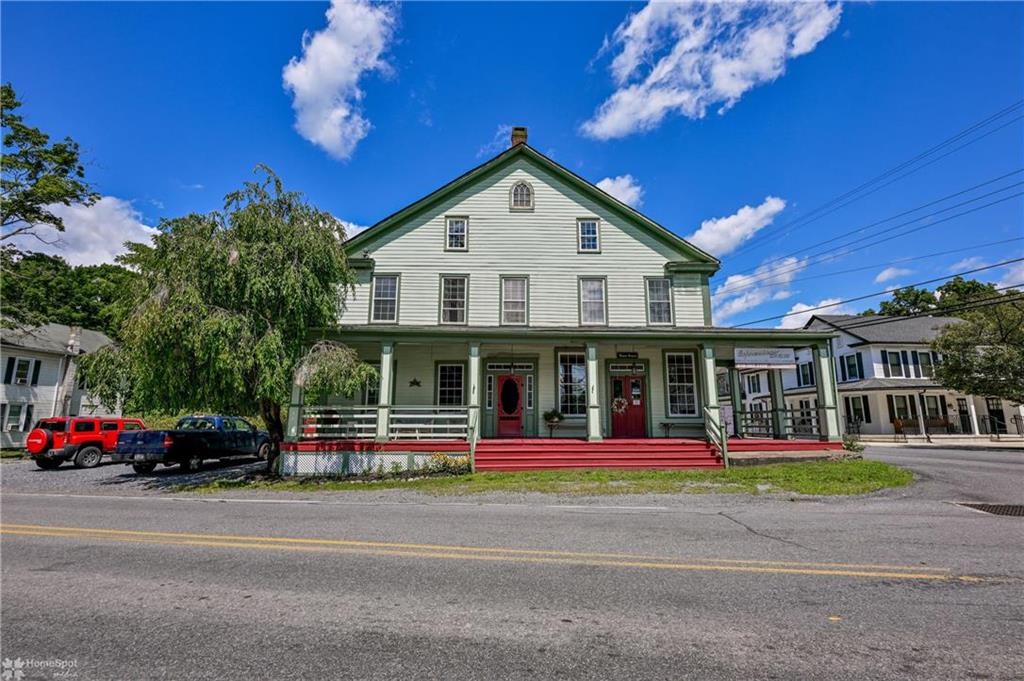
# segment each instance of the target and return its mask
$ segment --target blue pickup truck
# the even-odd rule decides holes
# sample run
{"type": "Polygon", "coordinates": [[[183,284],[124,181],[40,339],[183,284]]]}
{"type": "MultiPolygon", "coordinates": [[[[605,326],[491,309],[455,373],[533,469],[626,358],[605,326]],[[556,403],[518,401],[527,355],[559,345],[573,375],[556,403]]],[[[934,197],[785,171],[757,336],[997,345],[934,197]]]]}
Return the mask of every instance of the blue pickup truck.
{"type": "Polygon", "coordinates": [[[267,459],[272,451],[269,433],[258,429],[240,417],[214,415],[197,415],[184,417],[178,421],[174,430],[143,430],[124,432],[118,436],[116,448],[111,457],[111,461],[132,465],[137,474],[150,474],[159,463],[166,466],[179,465],[183,471],[192,472],[200,468],[204,460],[212,459],[227,460],[257,457],[267,459]]]}

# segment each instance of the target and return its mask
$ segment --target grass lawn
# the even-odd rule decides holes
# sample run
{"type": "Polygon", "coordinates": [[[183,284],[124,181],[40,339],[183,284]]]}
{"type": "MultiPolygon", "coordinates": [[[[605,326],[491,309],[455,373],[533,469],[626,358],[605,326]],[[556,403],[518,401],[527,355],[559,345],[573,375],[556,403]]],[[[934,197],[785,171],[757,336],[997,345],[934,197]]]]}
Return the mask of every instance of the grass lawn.
{"type": "Polygon", "coordinates": [[[406,489],[436,495],[463,495],[493,492],[535,492],[569,495],[600,495],[658,493],[746,493],[751,494],[785,492],[813,495],[838,495],[861,494],[885,488],[906,486],[913,481],[913,474],[907,470],[880,462],[860,460],[841,460],[732,468],[727,470],[685,470],[681,471],[592,469],[501,473],[487,472],[464,475],[382,480],[313,478],[278,479],[253,477],[219,480],[197,486],[182,486],[179,491],[214,492],[233,489],[260,489],[301,492],[406,489]]]}
{"type": "Polygon", "coordinates": [[[0,449],[0,459],[17,459],[24,458],[26,455],[24,449],[0,449]]]}

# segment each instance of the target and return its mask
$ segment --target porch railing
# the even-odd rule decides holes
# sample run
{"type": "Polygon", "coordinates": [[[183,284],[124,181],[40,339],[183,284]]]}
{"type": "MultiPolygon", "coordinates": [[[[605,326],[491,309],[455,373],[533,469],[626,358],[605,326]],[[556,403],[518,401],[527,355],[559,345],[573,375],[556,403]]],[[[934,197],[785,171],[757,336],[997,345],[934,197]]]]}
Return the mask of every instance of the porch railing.
{"type": "MultiPolygon", "coordinates": [[[[436,440],[467,439],[469,435],[468,409],[464,407],[418,406],[397,405],[389,407],[388,437],[392,439],[419,440],[436,440]]],[[[378,406],[307,406],[302,409],[301,432],[302,439],[375,439],[377,432],[378,406]]]]}
{"type": "Polygon", "coordinates": [[[787,434],[793,438],[812,438],[816,439],[821,435],[820,424],[820,414],[818,409],[804,409],[797,408],[783,410],[783,420],[785,424],[787,434]]]}
{"type": "Polygon", "coordinates": [[[771,411],[740,411],[737,416],[739,427],[738,432],[743,437],[772,438],[774,433],[771,415],[771,411]]]}
{"type": "Polygon", "coordinates": [[[377,407],[371,406],[337,407],[333,406],[304,406],[302,409],[301,434],[302,439],[372,439],[376,436],[377,407]]]}
{"type": "Polygon", "coordinates": [[[785,437],[798,439],[805,438],[818,438],[821,433],[821,418],[820,409],[813,408],[805,409],[797,408],[779,410],[783,429],[783,433],[777,433],[773,420],[774,410],[738,412],[739,434],[744,437],[763,438],[769,439],[785,437]]]}
{"type": "Polygon", "coordinates": [[[717,447],[722,456],[724,467],[729,468],[728,443],[728,435],[722,422],[718,420],[717,416],[713,418],[712,411],[707,407],[703,408],[704,415],[705,429],[707,440],[717,447]]]}

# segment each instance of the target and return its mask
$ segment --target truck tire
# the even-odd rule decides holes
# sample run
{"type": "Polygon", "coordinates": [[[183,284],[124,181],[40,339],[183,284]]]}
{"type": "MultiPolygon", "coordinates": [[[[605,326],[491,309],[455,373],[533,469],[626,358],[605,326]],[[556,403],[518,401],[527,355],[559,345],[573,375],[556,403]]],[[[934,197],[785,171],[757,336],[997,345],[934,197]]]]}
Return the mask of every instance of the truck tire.
{"type": "Polygon", "coordinates": [[[53,470],[59,467],[63,462],[59,459],[54,459],[41,457],[35,459],[35,463],[40,469],[47,470],[53,470]]]}
{"type": "Polygon", "coordinates": [[[180,461],[180,468],[182,472],[190,473],[199,471],[203,461],[202,457],[196,454],[191,454],[187,459],[180,461]]]}
{"type": "Polygon", "coordinates": [[[156,463],[148,462],[150,463],[135,463],[131,465],[135,473],[139,475],[147,475],[152,473],[155,469],[156,463]]]}
{"type": "Polygon", "coordinates": [[[87,446],[80,449],[74,457],[74,465],[79,468],[93,468],[99,465],[102,457],[102,452],[98,447],[92,446],[87,446]]]}

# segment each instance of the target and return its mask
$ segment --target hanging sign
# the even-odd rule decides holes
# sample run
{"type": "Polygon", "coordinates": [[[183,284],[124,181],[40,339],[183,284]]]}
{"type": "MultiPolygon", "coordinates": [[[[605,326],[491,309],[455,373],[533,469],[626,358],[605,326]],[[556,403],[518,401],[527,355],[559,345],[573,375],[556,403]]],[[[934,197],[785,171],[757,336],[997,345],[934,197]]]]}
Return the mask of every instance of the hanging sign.
{"type": "Polygon", "coordinates": [[[747,348],[735,347],[734,356],[736,368],[741,369],[796,369],[795,351],[791,348],[773,348],[769,347],[755,348],[747,348]]]}
{"type": "Polygon", "coordinates": [[[615,356],[620,359],[638,359],[639,355],[638,351],[618,351],[615,356]]]}

